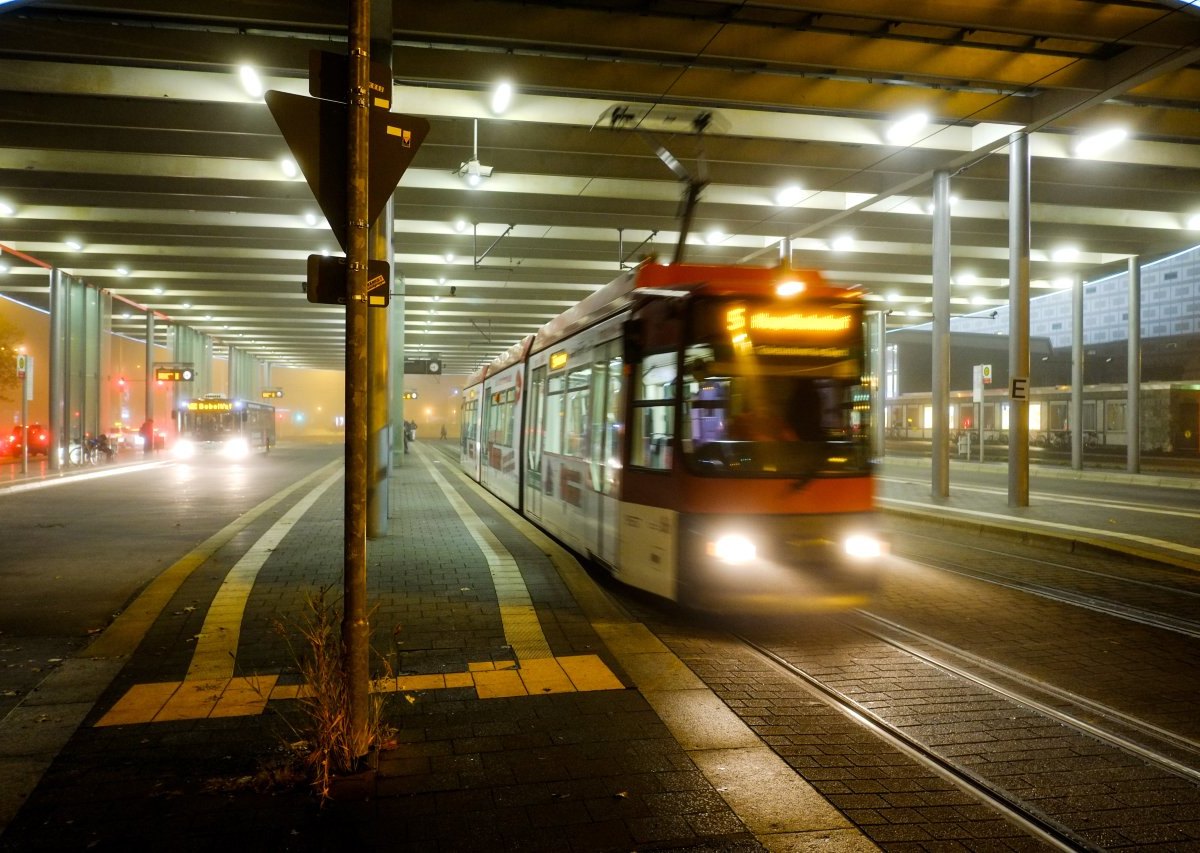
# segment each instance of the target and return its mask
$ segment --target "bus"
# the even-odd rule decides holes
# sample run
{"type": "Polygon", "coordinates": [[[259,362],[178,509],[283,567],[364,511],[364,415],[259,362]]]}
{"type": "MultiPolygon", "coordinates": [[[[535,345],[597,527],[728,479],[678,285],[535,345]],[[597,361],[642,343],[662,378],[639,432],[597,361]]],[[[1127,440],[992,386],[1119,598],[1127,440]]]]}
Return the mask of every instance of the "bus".
{"type": "Polygon", "coordinates": [[[188,459],[198,455],[217,455],[230,460],[244,459],[254,452],[267,453],[276,442],[274,406],[238,399],[230,399],[219,394],[210,394],[184,402],[176,412],[178,437],[172,450],[177,459],[188,459]]]}
{"type": "Polygon", "coordinates": [[[461,465],[464,472],[540,527],[624,583],[698,609],[737,612],[834,610],[863,605],[876,585],[884,542],[877,532],[861,291],[827,285],[818,272],[777,268],[644,263],[590,296],[493,360],[467,381],[461,413],[461,465]]]}

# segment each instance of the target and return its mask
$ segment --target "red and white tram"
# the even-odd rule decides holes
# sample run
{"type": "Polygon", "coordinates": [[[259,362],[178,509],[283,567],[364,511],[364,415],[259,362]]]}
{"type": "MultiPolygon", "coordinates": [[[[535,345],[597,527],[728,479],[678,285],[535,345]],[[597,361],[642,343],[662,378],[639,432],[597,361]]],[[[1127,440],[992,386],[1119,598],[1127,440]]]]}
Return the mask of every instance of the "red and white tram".
{"type": "Polygon", "coordinates": [[[876,583],[881,544],[876,532],[861,302],[858,290],[828,287],[817,272],[775,268],[646,264],[621,276],[558,317],[471,377],[464,391],[461,428],[463,469],[475,480],[568,546],[610,570],[622,582],[695,608],[720,611],[803,611],[850,607],[863,603],[876,583]]]}

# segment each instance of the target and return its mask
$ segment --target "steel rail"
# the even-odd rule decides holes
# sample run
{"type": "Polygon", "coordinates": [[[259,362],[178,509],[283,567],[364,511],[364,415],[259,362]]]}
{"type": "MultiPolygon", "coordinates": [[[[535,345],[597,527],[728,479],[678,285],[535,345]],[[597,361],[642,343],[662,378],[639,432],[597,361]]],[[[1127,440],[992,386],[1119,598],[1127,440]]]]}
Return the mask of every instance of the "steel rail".
{"type": "Polygon", "coordinates": [[[733,633],[734,637],[786,674],[802,682],[830,706],[869,730],[878,737],[961,790],[985,802],[1012,823],[1058,850],[1073,851],[1097,851],[1101,849],[1091,844],[1068,828],[1031,806],[1012,797],[969,770],[943,757],[864,706],[813,676],[768,648],[741,634],[733,633]]]}

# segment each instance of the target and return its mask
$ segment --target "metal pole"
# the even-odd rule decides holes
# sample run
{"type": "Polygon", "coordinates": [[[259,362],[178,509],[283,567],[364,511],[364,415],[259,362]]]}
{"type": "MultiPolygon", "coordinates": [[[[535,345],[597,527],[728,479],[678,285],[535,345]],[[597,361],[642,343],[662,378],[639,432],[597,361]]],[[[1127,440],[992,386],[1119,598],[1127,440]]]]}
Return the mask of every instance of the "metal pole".
{"type": "Polygon", "coordinates": [[[950,174],[946,171],[937,171],[934,176],[933,189],[933,229],[932,252],[933,296],[932,376],[933,431],[932,436],[932,496],[937,499],[949,496],[949,413],[950,331],[950,223],[949,200],[950,174]]]}
{"type": "MultiPolygon", "coordinates": [[[[1030,159],[1028,134],[1015,133],[1010,136],[1009,221],[1009,312],[1010,316],[1009,371],[1010,384],[1013,378],[1028,379],[1030,372],[1029,340],[1030,248],[1030,159]]],[[[1010,399],[1008,457],[1008,506],[1020,508],[1029,504],[1028,399],[1010,399]]]]}
{"type": "MultiPolygon", "coordinates": [[[[390,382],[389,378],[390,338],[390,310],[368,308],[368,430],[369,434],[366,509],[368,538],[378,538],[386,536],[390,511],[389,488],[390,464],[392,456],[392,430],[390,418],[390,382]]],[[[377,3],[370,10],[370,58],[391,68],[392,64],[392,3],[377,3]]],[[[383,212],[369,232],[368,257],[387,262],[389,289],[393,279],[392,220],[394,202],[390,197],[383,212]]]]}
{"type": "Polygon", "coordinates": [[[1140,473],[1140,451],[1141,437],[1140,433],[1141,327],[1140,313],[1141,291],[1139,256],[1131,256],[1128,261],[1129,283],[1127,382],[1126,430],[1127,436],[1127,472],[1132,473],[1140,473]]]}
{"type": "Polygon", "coordinates": [[[878,352],[877,365],[878,372],[877,377],[878,386],[876,397],[877,408],[875,422],[875,436],[877,451],[877,455],[881,460],[886,454],[886,421],[887,399],[887,313],[884,309],[876,313],[878,319],[877,336],[877,348],[878,352]]]}
{"type": "Polygon", "coordinates": [[[368,418],[367,400],[368,386],[367,314],[368,206],[367,190],[369,117],[368,74],[370,0],[350,1],[347,172],[347,290],[346,313],[346,466],[344,512],[344,609],[342,629],[351,746],[360,757],[369,749],[368,713],[369,693],[369,629],[366,602],[366,505],[368,418]]]}
{"type": "Polygon", "coordinates": [[[61,270],[55,268],[50,271],[50,325],[49,358],[49,398],[48,402],[51,443],[48,449],[49,469],[54,472],[61,469],[60,456],[66,446],[63,441],[65,423],[64,416],[66,385],[65,308],[66,304],[65,291],[66,284],[61,270]]]}
{"type": "Polygon", "coordinates": [[[1084,437],[1083,424],[1084,347],[1083,336],[1084,323],[1083,319],[1084,291],[1084,283],[1081,276],[1076,275],[1073,282],[1072,299],[1072,342],[1071,391],[1070,410],[1072,466],[1073,470],[1082,470],[1083,439],[1084,437]]]}
{"type": "Polygon", "coordinates": [[[146,323],[145,364],[144,377],[145,389],[144,410],[144,421],[153,419],[154,413],[154,352],[155,318],[153,311],[147,308],[146,323]]]}

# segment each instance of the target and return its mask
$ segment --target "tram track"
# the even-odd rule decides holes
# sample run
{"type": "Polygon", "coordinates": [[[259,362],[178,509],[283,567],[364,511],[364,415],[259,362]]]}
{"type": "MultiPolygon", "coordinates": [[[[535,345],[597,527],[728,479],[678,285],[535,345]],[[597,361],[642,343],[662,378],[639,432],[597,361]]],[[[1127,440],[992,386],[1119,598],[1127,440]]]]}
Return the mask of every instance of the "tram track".
{"type": "Polygon", "coordinates": [[[789,660],[783,655],[744,634],[733,634],[735,638],[786,675],[800,682],[834,709],[847,716],[903,754],[971,796],[987,804],[1010,822],[1055,849],[1070,851],[1098,851],[1104,849],[1090,843],[1065,825],[1033,806],[1015,797],[965,766],[946,757],[891,723],[882,716],[789,660]]]}
{"type": "MultiPolygon", "coordinates": [[[[920,565],[1062,603],[1200,640],[1200,621],[1120,602],[1107,598],[989,571],[960,561],[920,554],[898,547],[892,552],[897,556],[920,565]]],[[[1134,586],[1176,596],[1200,600],[1199,592],[1085,569],[1063,563],[982,548],[976,545],[960,545],[960,547],[1018,562],[1101,578],[1114,584],[1134,586]]],[[[907,531],[906,536],[934,540],[907,531]]]]}
{"type": "Polygon", "coordinates": [[[927,718],[915,723],[912,709],[901,702],[890,708],[876,698],[888,688],[869,683],[872,676],[855,675],[848,691],[839,682],[847,670],[799,647],[780,646],[780,637],[762,638],[749,626],[732,632],[732,638],[835,710],[934,774],[993,809],[1013,825],[1051,847],[1060,850],[1106,850],[1111,840],[1102,827],[1105,810],[1084,817],[1071,802],[1084,774],[1114,779],[1131,770],[1141,779],[1113,782],[1112,793],[1116,799],[1135,794],[1141,787],[1168,788],[1172,777],[1189,792],[1179,814],[1187,816],[1200,800],[1200,743],[982,658],[873,613],[858,611],[834,621],[847,631],[868,641],[855,649],[857,659],[875,662],[885,674],[879,681],[897,683],[895,660],[883,663],[883,647],[925,668],[926,675],[910,676],[915,684],[941,680],[943,686],[929,690],[927,718]],[[922,737],[921,732],[935,732],[964,715],[951,709],[946,684],[967,684],[977,695],[971,700],[978,709],[989,705],[988,696],[1019,712],[1005,711],[1029,719],[1043,719],[1044,748],[1029,741],[1019,748],[1005,743],[991,756],[973,751],[965,755],[922,737]],[[1021,773],[995,771],[1007,763],[1001,754],[1007,750],[1044,751],[1045,757],[1028,761],[1032,769],[1021,773]],[[1081,774],[1071,768],[1080,756],[1093,765],[1081,774]],[[1036,772],[1040,782],[1022,787],[1022,782],[1036,772]],[[922,646],[934,646],[939,653],[933,654],[922,646]]]}
{"type": "Polygon", "coordinates": [[[971,681],[989,690],[1155,764],[1166,770],[1200,784],[1200,742],[1165,729],[1073,692],[1062,689],[1003,665],[984,658],[865,610],[857,610],[855,615],[876,627],[870,629],[846,619],[843,624],[954,675],[971,681]],[[914,642],[934,647],[943,655],[959,659],[955,663],[916,647],[914,642]],[[990,678],[979,675],[980,668],[991,674],[990,678]],[[907,635],[908,641],[896,638],[897,633],[907,635]],[[1093,719],[1103,720],[1107,727],[1094,723],[1093,719]],[[1136,740],[1121,730],[1137,735],[1141,740],[1136,740]],[[1063,710],[1063,706],[1077,709],[1074,713],[1063,710]],[[1002,682],[1016,684],[1016,690],[1002,682]]]}

